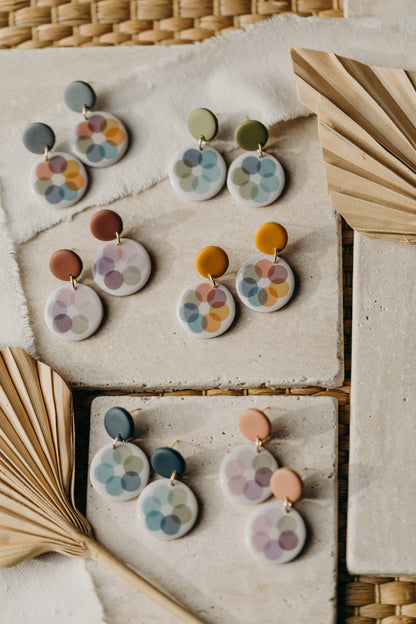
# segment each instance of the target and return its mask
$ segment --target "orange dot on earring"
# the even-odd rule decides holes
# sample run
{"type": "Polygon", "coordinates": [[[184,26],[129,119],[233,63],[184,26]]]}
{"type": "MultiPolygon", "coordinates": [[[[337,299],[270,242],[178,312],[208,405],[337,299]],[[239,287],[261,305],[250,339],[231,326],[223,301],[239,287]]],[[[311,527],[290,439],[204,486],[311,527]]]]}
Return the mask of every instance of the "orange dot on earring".
{"type": "Polygon", "coordinates": [[[254,441],[258,438],[264,440],[269,437],[271,430],[271,423],[265,414],[261,410],[250,408],[241,413],[239,418],[238,425],[241,432],[247,439],[254,441]]]}
{"type": "Polygon", "coordinates": [[[199,274],[206,278],[218,278],[226,272],[229,262],[227,254],[222,248],[215,246],[208,246],[199,251],[195,260],[195,266],[199,274]]]}
{"type": "Polygon", "coordinates": [[[275,472],[273,473],[270,479],[270,486],[274,496],[283,501],[286,499],[293,503],[300,499],[302,495],[303,486],[301,478],[294,470],[287,468],[280,468],[275,472]]]}
{"type": "Polygon", "coordinates": [[[75,279],[81,274],[83,266],[81,258],[76,253],[71,250],[65,249],[61,249],[52,254],[49,261],[49,268],[52,274],[59,279],[65,281],[69,281],[71,276],[75,279]]]}
{"type": "Polygon", "coordinates": [[[93,236],[99,240],[106,241],[110,241],[116,238],[116,233],[121,234],[123,227],[123,222],[119,214],[112,210],[108,209],[102,209],[93,215],[90,220],[90,228],[93,236]]]}
{"type": "Polygon", "coordinates": [[[263,253],[268,254],[274,254],[276,250],[278,254],[287,246],[288,236],[286,229],[280,224],[273,222],[269,222],[262,225],[256,230],[254,239],[256,247],[263,253]]]}

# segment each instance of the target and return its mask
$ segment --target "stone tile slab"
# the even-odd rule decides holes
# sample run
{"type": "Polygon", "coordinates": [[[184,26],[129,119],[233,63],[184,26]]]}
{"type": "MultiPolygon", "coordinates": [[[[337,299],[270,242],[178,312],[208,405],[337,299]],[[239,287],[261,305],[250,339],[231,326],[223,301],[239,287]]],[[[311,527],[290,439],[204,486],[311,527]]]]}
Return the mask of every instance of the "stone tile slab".
{"type": "Polygon", "coordinates": [[[416,400],[416,338],[415,325],[416,291],[414,276],[416,269],[416,247],[402,243],[371,239],[356,234],[354,241],[354,284],[351,413],[347,561],[350,572],[356,574],[393,575],[416,575],[416,528],[415,519],[416,457],[414,447],[416,436],[415,404],[416,400]]]}
{"type": "MultiPolygon", "coordinates": [[[[93,401],[91,413],[90,458],[109,440],[103,426],[104,413],[111,407],[119,405],[131,410],[142,408],[134,417],[139,444],[149,454],[160,446],[170,445],[178,438],[177,448],[188,461],[184,479],[197,495],[202,510],[195,528],[185,537],[164,543],[143,532],[135,516],[135,500],[124,503],[112,503],[100,497],[89,484],[87,499],[87,514],[98,540],[149,579],[199,615],[208,624],[251,624],[261,622],[308,624],[331,624],[335,622],[337,550],[337,403],[330,397],[292,397],[168,396],[144,398],[120,396],[99,397],[93,401]],[[223,493],[219,480],[219,465],[227,452],[245,440],[236,427],[239,414],[248,407],[269,408],[268,412],[273,428],[267,447],[276,457],[280,465],[287,465],[301,472],[305,487],[304,498],[295,505],[307,523],[309,537],[304,551],[295,561],[280,566],[258,562],[248,550],[244,542],[245,524],[253,509],[233,503],[223,493]]],[[[94,562],[87,563],[110,624],[176,624],[177,620],[94,562]]]]}
{"type": "MultiPolygon", "coordinates": [[[[101,329],[92,337],[82,342],[70,343],[56,337],[46,328],[43,318],[43,306],[50,292],[58,287],[58,282],[48,271],[49,254],[60,248],[74,248],[84,260],[83,283],[94,286],[90,267],[101,243],[92,237],[88,225],[93,209],[78,215],[69,222],[61,223],[21,246],[18,257],[39,357],[61,373],[74,387],[160,390],[184,388],[234,387],[339,386],[343,378],[343,360],[340,239],[339,219],[328,199],[315,119],[303,118],[277,125],[273,130],[269,148],[277,152],[290,177],[287,188],[279,201],[266,208],[250,208],[235,202],[226,189],[210,201],[197,203],[184,200],[174,193],[167,179],[136,197],[128,197],[115,202],[110,206],[122,215],[125,226],[124,236],[139,240],[150,251],[153,263],[153,274],[149,283],[141,292],[126,298],[101,294],[107,313],[101,329]],[[253,239],[255,229],[265,221],[280,221],[289,231],[289,244],[282,255],[295,269],[298,287],[294,297],[286,307],[275,313],[259,314],[240,304],[233,328],[221,337],[202,341],[185,334],[176,320],[176,302],[183,289],[198,279],[193,260],[202,247],[212,244],[222,246],[230,257],[229,271],[220,281],[235,294],[235,276],[242,263],[256,254],[253,239]]],[[[228,163],[236,155],[227,154],[228,163]]]]}

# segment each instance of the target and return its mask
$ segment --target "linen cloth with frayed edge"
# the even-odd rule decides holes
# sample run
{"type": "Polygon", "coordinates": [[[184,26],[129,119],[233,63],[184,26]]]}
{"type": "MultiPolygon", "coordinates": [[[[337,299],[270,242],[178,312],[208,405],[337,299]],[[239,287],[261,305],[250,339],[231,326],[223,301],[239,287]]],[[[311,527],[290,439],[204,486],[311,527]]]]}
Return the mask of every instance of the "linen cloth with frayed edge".
{"type": "MultiPolygon", "coordinates": [[[[307,109],[297,101],[295,81],[292,72],[289,50],[293,47],[319,49],[354,58],[363,62],[415,70],[414,47],[416,19],[407,17],[387,20],[328,20],[283,16],[266,22],[262,22],[225,40],[211,40],[202,44],[164,53],[165,58],[154,65],[132,70],[129,76],[116,81],[93,81],[100,97],[99,106],[120,116],[132,132],[132,146],[125,158],[109,170],[93,171],[93,182],[86,198],[74,208],[61,211],[41,207],[28,190],[26,175],[33,164],[33,155],[26,154],[21,142],[22,129],[28,123],[38,119],[51,124],[59,138],[57,149],[68,149],[60,137],[66,137],[71,126],[60,93],[54,93],[54,80],[50,72],[33,73],[36,83],[30,93],[31,106],[23,105],[23,95],[17,95],[12,105],[19,106],[21,126],[17,123],[4,134],[3,149],[0,155],[0,181],[3,187],[2,196],[9,236],[5,227],[1,228],[0,263],[1,270],[0,335],[1,345],[16,344],[33,352],[33,342],[12,242],[20,242],[92,205],[105,204],[119,197],[140,191],[164,177],[170,159],[177,150],[191,142],[186,126],[186,117],[193,108],[205,106],[220,114],[220,132],[216,146],[224,150],[234,148],[233,129],[248,116],[269,124],[307,114],[307,109]]],[[[103,621],[97,599],[81,562],[68,561],[52,556],[52,566],[47,565],[44,559],[26,563],[13,570],[0,570],[3,622],[72,622],[93,624],[103,621]],[[71,587],[76,596],[65,609],[62,595],[71,595],[71,587]],[[32,586],[26,602],[22,599],[27,580],[32,586]],[[83,589],[82,598],[76,593],[83,589]]],[[[89,59],[83,75],[72,77],[88,80],[88,74],[94,75],[94,64],[110,52],[114,57],[125,52],[117,50],[93,50],[89,49],[70,50],[13,51],[2,53],[0,64],[18,53],[20,62],[37,62],[55,67],[56,76],[60,71],[60,60],[66,56],[89,59]]],[[[141,50],[131,50],[132,69],[135,55],[140,56],[141,50]]]]}

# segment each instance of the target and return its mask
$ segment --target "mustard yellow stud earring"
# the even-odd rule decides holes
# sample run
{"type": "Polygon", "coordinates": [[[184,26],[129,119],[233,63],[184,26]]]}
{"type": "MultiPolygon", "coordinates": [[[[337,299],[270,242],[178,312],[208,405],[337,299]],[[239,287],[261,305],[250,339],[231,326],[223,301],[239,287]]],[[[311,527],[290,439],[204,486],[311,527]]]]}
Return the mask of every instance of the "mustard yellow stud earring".
{"type": "Polygon", "coordinates": [[[288,238],[286,229],[278,223],[269,222],[262,225],[256,230],[254,240],[256,246],[262,254],[254,257],[243,264],[236,275],[236,287],[239,298],[249,309],[260,312],[273,312],[285,306],[292,297],[295,286],[295,280],[293,272],[289,264],[278,255],[286,246],[288,238]]]}
{"type": "Polygon", "coordinates": [[[201,339],[213,338],[226,332],[233,322],[235,315],[235,304],[232,294],[225,286],[217,283],[216,279],[223,275],[228,267],[228,256],[224,250],[215,246],[207,246],[196,255],[195,265],[198,272],[204,279],[196,282],[184,290],[180,296],[177,305],[177,317],[182,327],[188,334],[201,339]]]}

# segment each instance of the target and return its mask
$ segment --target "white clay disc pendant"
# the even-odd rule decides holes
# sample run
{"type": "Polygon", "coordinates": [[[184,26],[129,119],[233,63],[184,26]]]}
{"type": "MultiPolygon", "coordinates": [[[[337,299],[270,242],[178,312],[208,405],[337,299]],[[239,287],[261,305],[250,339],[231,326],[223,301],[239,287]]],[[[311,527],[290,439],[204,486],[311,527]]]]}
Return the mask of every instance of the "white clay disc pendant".
{"type": "Polygon", "coordinates": [[[195,522],[198,514],[198,505],[196,497],[190,488],[181,481],[175,481],[172,486],[169,479],[163,478],[154,481],[145,488],[138,500],[137,507],[137,515],[142,526],[152,535],[163,540],[170,540],[182,537],[191,529],[195,522]]]}
{"type": "Polygon", "coordinates": [[[151,271],[151,261],[147,250],[138,242],[133,240],[122,238],[119,245],[116,240],[107,243],[100,249],[95,258],[92,270],[94,279],[97,285],[103,290],[111,295],[120,296],[130,295],[138,291],[145,285],[149,278],[151,271]]]}
{"type": "Polygon", "coordinates": [[[105,498],[115,501],[125,501],[136,497],[144,488],[148,482],[150,471],[149,462],[144,452],[137,446],[128,442],[118,442],[114,449],[112,441],[96,453],[90,467],[90,480],[95,490],[105,498]]]}
{"type": "Polygon", "coordinates": [[[258,453],[254,444],[252,445],[244,445],[237,447],[228,453],[223,460],[220,467],[220,478],[221,484],[226,494],[234,501],[244,504],[256,504],[262,502],[271,496],[270,480],[271,476],[279,467],[276,460],[270,452],[261,447],[258,453]]]}
{"type": "Polygon", "coordinates": [[[290,300],[294,292],[295,282],[293,271],[288,263],[279,257],[276,263],[273,262],[273,257],[268,255],[259,255],[249,260],[241,266],[236,277],[236,287],[238,295],[242,302],[249,308],[255,311],[262,312],[273,312],[285,306],[290,300]]]}
{"type": "Polygon", "coordinates": [[[276,200],[282,192],[285,184],[285,175],[284,170],[279,161],[274,156],[264,153],[261,159],[257,151],[253,151],[243,153],[232,162],[229,168],[227,178],[227,186],[232,196],[240,202],[252,207],[256,207],[267,206],[276,200]]]}
{"type": "Polygon", "coordinates": [[[96,292],[88,286],[79,283],[74,291],[70,283],[62,286],[52,292],[46,302],[44,310],[44,316],[46,324],[51,331],[56,335],[65,340],[72,341],[82,340],[89,337],[98,329],[103,317],[103,309],[101,301],[96,292]]]}
{"type": "Polygon", "coordinates": [[[128,146],[128,133],[122,121],[115,116],[109,113],[100,111],[95,111],[90,113],[87,119],[82,121],[77,124],[72,132],[71,143],[72,149],[79,159],[87,165],[93,167],[106,167],[115,163],[123,156],[128,146]]]}
{"type": "Polygon", "coordinates": [[[293,508],[287,513],[281,501],[276,500],[258,508],[249,519],[246,528],[246,541],[253,554],[262,561],[279,564],[291,561],[301,552],[306,540],[306,528],[302,516],[293,508]]]}
{"type": "Polygon", "coordinates": [[[182,196],[190,200],[197,201],[201,201],[211,198],[221,190],[224,184],[226,176],[226,164],[221,154],[212,147],[205,146],[200,150],[196,147],[192,146],[178,152],[170,165],[168,174],[173,188],[182,196]]]}
{"type": "Polygon", "coordinates": [[[235,315],[235,303],[232,294],[225,286],[218,284],[214,287],[209,280],[203,280],[195,283],[185,289],[180,296],[177,305],[177,317],[184,330],[189,334],[197,338],[205,339],[217,337],[227,331],[233,322],[235,315]]]}
{"type": "Polygon", "coordinates": [[[85,168],[81,162],[71,154],[60,152],[55,152],[49,156],[47,160],[43,160],[34,167],[31,174],[30,183],[33,193],[48,206],[59,208],[66,208],[78,202],[83,196],[87,188],[88,182],[88,177],[85,168]]]}

